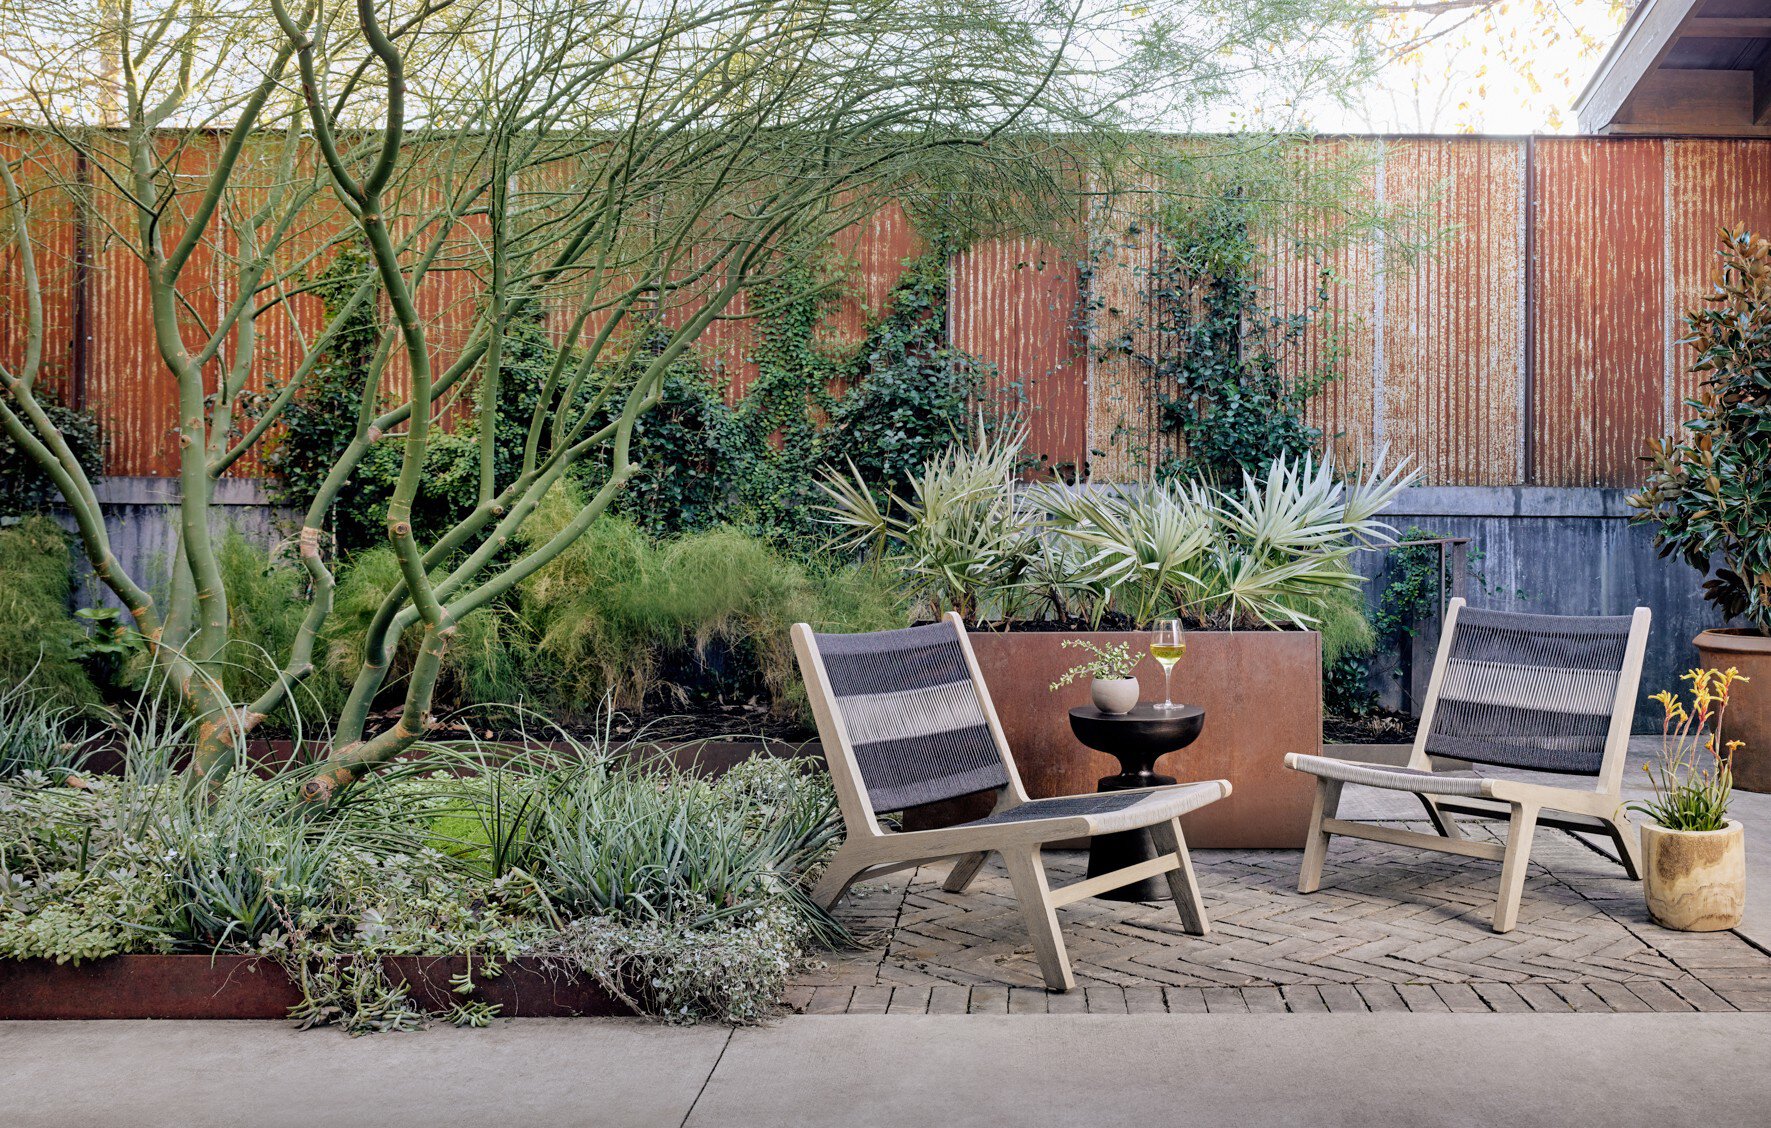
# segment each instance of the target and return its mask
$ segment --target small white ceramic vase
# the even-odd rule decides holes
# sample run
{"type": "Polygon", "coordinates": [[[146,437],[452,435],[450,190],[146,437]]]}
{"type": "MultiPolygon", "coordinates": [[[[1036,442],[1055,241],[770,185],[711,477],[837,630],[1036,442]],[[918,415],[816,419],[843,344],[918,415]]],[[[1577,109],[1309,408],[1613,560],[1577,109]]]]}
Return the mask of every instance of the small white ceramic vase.
{"type": "Polygon", "coordinates": [[[1118,679],[1092,679],[1091,684],[1091,698],[1096,708],[1107,714],[1122,714],[1130,712],[1138,703],[1140,692],[1139,681],[1134,677],[1118,679]]]}

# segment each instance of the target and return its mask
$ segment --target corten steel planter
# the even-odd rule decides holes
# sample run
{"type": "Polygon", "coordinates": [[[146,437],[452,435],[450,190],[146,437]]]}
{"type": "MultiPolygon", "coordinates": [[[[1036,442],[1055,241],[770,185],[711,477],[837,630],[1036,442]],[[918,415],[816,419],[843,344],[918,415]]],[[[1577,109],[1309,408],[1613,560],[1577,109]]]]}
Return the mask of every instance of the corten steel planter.
{"type": "MultiPolygon", "coordinates": [[[[1189,845],[1195,848],[1303,848],[1314,794],[1314,781],[1283,766],[1286,752],[1320,753],[1322,738],[1320,635],[1312,631],[1197,632],[1187,634],[1187,653],[1174,669],[1174,699],[1206,710],[1203,732],[1189,748],[1160,758],[1155,769],[1183,781],[1222,778],[1232,783],[1232,795],[1182,818],[1189,845]]],[[[1069,728],[1068,709],[1090,703],[1087,685],[1076,683],[1051,692],[1047,687],[1074,664],[1074,651],[1060,647],[1065,639],[1082,638],[1102,646],[1124,643],[1139,653],[1148,637],[1138,632],[972,632],[968,634],[1025,786],[1034,798],[1095,792],[1099,780],[1120,770],[1113,757],[1081,747],[1069,728]]],[[[990,796],[980,795],[905,812],[907,829],[926,829],[981,817],[990,808],[990,796]]],[[[1144,689],[1145,700],[1161,700],[1160,678],[1144,689]]]]}
{"type": "Polygon", "coordinates": [[[1672,830],[1650,822],[1640,826],[1645,900],[1652,917],[1664,927],[1686,931],[1719,931],[1736,927],[1743,916],[1746,894],[1744,827],[1731,818],[1723,829],[1711,831],[1672,830]]]}
{"type": "MultiPolygon", "coordinates": [[[[302,997],[279,964],[259,957],[233,955],[121,955],[76,965],[43,960],[0,960],[0,1020],[59,1019],[283,1019],[302,997]]],[[[476,974],[474,999],[500,1005],[499,1017],[631,1016],[635,1012],[584,977],[530,958],[505,963],[502,975],[484,980],[476,974]]],[[[388,958],[382,962],[391,979],[409,983],[412,998],[427,1009],[441,1010],[462,999],[451,991],[450,977],[468,969],[465,956],[388,958]]]]}
{"type": "Polygon", "coordinates": [[[1725,722],[1725,739],[1745,741],[1745,746],[1734,755],[1732,766],[1735,787],[1756,792],[1771,792],[1771,638],[1746,629],[1720,628],[1703,631],[1694,638],[1703,666],[1722,670],[1735,666],[1749,681],[1732,686],[1725,722]]]}

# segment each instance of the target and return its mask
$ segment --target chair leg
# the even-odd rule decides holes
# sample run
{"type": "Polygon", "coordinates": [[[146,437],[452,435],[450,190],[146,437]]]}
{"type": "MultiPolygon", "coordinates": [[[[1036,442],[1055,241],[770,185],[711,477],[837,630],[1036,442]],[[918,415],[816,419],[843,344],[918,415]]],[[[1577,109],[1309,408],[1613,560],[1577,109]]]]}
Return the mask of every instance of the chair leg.
{"type": "Polygon", "coordinates": [[[1158,854],[1173,853],[1179,861],[1177,867],[1167,872],[1166,877],[1185,932],[1196,935],[1208,935],[1210,927],[1182,829],[1177,818],[1150,826],[1150,833],[1158,854]]]}
{"type": "Polygon", "coordinates": [[[976,852],[959,857],[942,885],[944,891],[952,893],[963,893],[975,878],[987,858],[987,852],[976,852]]]}
{"type": "Polygon", "coordinates": [[[1297,889],[1301,894],[1318,891],[1330,835],[1322,830],[1323,821],[1336,815],[1343,785],[1342,781],[1319,778],[1297,889]]]}
{"type": "Polygon", "coordinates": [[[849,844],[844,844],[832,858],[810,894],[813,902],[827,911],[832,909],[859,876],[872,862],[867,861],[849,844]]]}
{"type": "Polygon", "coordinates": [[[1525,878],[1529,867],[1530,851],[1539,811],[1537,807],[1526,804],[1513,804],[1509,822],[1508,839],[1504,857],[1498,898],[1493,919],[1493,930],[1500,933],[1510,932],[1515,928],[1525,878]]]}
{"type": "Polygon", "coordinates": [[[1015,896],[1019,902],[1047,989],[1056,992],[1069,991],[1075,984],[1055,910],[1050,899],[1050,890],[1038,847],[1031,850],[1003,852],[1003,857],[1015,896]]]}
{"type": "Polygon", "coordinates": [[[1441,810],[1431,796],[1420,793],[1419,798],[1437,832],[1444,837],[1458,839],[1465,837],[1456,823],[1454,815],[1441,810]]]}
{"type": "Polygon", "coordinates": [[[1635,827],[1626,816],[1620,815],[1606,820],[1609,835],[1617,848],[1618,857],[1624,868],[1629,879],[1641,881],[1641,860],[1639,852],[1639,835],[1635,827]]]}

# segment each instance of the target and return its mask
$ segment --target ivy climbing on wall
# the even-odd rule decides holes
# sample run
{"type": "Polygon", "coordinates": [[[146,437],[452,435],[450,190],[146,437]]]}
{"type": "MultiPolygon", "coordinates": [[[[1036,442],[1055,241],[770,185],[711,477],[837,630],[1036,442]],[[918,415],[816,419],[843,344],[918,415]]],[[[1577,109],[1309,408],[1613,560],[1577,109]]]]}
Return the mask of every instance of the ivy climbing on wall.
{"type": "MultiPolygon", "coordinates": [[[[319,491],[329,471],[354,435],[362,390],[383,330],[374,301],[362,303],[342,321],[326,349],[284,412],[278,433],[270,444],[264,461],[271,476],[270,493],[276,504],[305,509],[319,491]]],[[[312,280],[311,291],[323,303],[325,325],[336,318],[366,274],[373,269],[367,249],[360,243],[345,244],[312,280]]],[[[268,400],[279,390],[273,387],[264,394],[268,400]]]]}
{"type": "MultiPolygon", "coordinates": [[[[811,548],[825,540],[815,483],[823,469],[854,465],[871,481],[898,488],[908,475],[974,426],[990,366],[950,344],[947,332],[949,241],[931,237],[931,249],[910,261],[859,341],[836,340],[823,330],[846,292],[842,265],[808,254],[794,272],[753,292],[755,379],[732,404],[722,375],[687,353],[667,372],[660,404],[634,427],[633,453],[639,468],[615,507],[654,535],[670,536],[727,523],[758,532],[784,545],[811,548]]],[[[352,433],[361,389],[383,327],[368,304],[348,320],[288,415],[288,429],[269,460],[276,496],[286,504],[305,505],[352,433]]],[[[538,317],[512,326],[505,338],[495,475],[502,486],[515,474],[529,417],[557,352],[538,317]]],[[[413,519],[420,528],[446,527],[473,506],[477,490],[477,457],[471,417],[433,441],[413,519]]],[[[340,545],[352,551],[380,543],[386,502],[401,460],[397,436],[380,440],[363,460],[333,519],[340,545]]],[[[316,289],[333,314],[363,274],[363,251],[347,247],[317,280],[316,289]]],[[[667,336],[641,321],[630,331],[643,335],[631,364],[642,365],[662,348],[667,336]]],[[[573,474],[594,489],[604,469],[587,463],[573,474]]]]}
{"type": "Polygon", "coordinates": [[[1178,438],[1182,452],[1159,465],[1159,473],[1236,484],[1244,471],[1261,471],[1277,457],[1294,457],[1316,450],[1324,435],[1306,420],[1306,403],[1336,376],[1339,355],[1331,343],[1308,368],[1291,363],[1328,299],[1329,271],[1320,268],[1313,303],[1300,312],[1275,311],[1258,274],[1260,247],[1250,221],[1254,211],[1245,194],[1233,190],[1183,208],[1170,209],[1158,237],[1158,257],[1149,281],[1155,354],[1138,357],[1155,385],[1160,431],[1178,438]]]}

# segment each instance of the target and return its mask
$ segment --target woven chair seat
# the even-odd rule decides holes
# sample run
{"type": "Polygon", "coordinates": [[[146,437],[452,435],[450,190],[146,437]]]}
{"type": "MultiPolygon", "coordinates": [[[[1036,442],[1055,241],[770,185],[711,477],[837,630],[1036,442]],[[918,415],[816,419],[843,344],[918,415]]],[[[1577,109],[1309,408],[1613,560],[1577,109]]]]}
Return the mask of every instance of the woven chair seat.
{"type": "Polygon", "coordinates": [[[1397,766],[1363,763],[1307,754],[1293,754],[1286,757],[1286,766],[1318,777],[1367,786],[1424,794],[1482,798],[1488,794],[1489,781],[1468,773],[1439,772],[1397,766]]]}
{"type": "Polygon", "coordinates": [[[1068,796],[1033,800],[964,825],[970,829],[999,825],[1084,818],[1089,822],[1085,834],[1094,835],[1145,828],[1157,822],[1177,817],[1224,797],[1230,790],[1223,780],[1214,780],[1157,789],[1068,796]]]}

